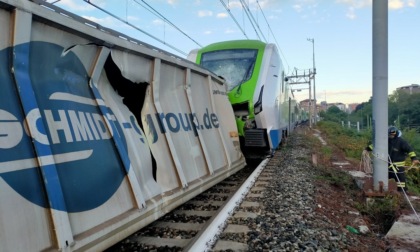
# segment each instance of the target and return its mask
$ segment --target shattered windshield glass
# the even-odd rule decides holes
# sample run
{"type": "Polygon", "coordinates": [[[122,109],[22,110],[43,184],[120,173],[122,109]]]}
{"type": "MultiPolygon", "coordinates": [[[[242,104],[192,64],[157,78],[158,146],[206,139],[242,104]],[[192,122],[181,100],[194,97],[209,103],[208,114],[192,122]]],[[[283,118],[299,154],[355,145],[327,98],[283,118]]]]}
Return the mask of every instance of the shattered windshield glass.
{"type": "Polygon", "coordinates": [[[224,78],[227,83],[229,91],[251,78],[256,59],[257,53],[257,49],[232,49],[228,50],[223,50],[204,53],[202,55],[201,61],[201,65],[205,68],[224,78]]]}

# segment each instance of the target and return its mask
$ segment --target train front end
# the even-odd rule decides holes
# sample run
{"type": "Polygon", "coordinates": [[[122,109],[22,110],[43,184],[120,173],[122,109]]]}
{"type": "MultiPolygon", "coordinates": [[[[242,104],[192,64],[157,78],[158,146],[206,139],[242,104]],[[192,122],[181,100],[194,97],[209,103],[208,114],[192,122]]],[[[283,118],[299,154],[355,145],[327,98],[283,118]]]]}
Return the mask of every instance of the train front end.
{"type": "Polygon", "coordinates": [[[286,98],[282,96],[282,84],[283,70],[280,58],[274,45],[255,40],[237,40],[223,42],[212,44],[199,50],[194,52],[194,56],[189,58],[195,58],[197,63],[225,79],[227,83],[229,99],[232,105],[234,112],[241,144],[241,148],[245,156],[249,159],[261,159],[271,154],[279,145],[287,129],[281,129],[281,121],[286,119],[287,115],[282,116],[283,112],[281,111],[286,98]]]}

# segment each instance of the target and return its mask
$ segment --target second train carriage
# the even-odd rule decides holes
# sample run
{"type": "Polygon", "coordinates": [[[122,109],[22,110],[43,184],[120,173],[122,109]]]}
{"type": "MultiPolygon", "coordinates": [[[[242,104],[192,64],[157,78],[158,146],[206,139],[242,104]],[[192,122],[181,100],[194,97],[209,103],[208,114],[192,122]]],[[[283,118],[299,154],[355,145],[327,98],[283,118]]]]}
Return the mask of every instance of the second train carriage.
{"type": "Polygon", "coordinates": [[[247,158],[262,158],[271,153],[279,146],[297,121],[296,112],[292,103],[291,89],[285,79],[284,69],[276,46],[270,43],[266,43],[256,40],[234,40],[215,43],[200,49],[196,49],[190,52],[188,59],[208,69],[226,80],[228,88],[228,96],[233,108],[241,142],[241,148],[247,158]]]}

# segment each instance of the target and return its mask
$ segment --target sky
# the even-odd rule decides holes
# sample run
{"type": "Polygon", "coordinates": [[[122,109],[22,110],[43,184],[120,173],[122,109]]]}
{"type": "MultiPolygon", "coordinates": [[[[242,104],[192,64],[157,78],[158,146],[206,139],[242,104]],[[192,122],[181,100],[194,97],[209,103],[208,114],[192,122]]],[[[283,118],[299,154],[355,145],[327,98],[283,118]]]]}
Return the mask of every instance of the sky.
{"type": "MultiPolygon", "coordinates": [[[[216,42],[240,39],[256,39],[278,45],[286,75],[292,75],[296,69],[302,71],[316,68],[315,85],[317,102],[335,103],[340,102],[345,104],[367,102],[372,95],[372,0],[187,0],[47,0],[57,6],[104,26],[120,32],[183,58],[192,50],[216,42]]],[[[388,94],[392,94],[396,88],[413,84],[420,84],[420,0],[388,0],[388,94]]],[[[309,99],[308,85],[292,85],[292,89],[302,89],[294,94],[298,100],[309,99]]]]}

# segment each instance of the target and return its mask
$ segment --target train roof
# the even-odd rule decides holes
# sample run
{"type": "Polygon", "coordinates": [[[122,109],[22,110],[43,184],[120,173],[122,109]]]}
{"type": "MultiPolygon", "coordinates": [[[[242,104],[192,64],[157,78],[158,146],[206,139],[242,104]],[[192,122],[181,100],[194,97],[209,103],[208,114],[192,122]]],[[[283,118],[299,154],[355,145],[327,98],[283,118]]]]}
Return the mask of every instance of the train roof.
{"type": "Polygon", "coordinates": [[[264,49],[267,45],[268,44],[259,40],[229,40],[231,41],[226,41],[218,42],[208,45],[204,47],[199,50],[201,52],[206,51],[210,51],[224,49],[232,49],[245,48],[249,48],[264,49]]]}

